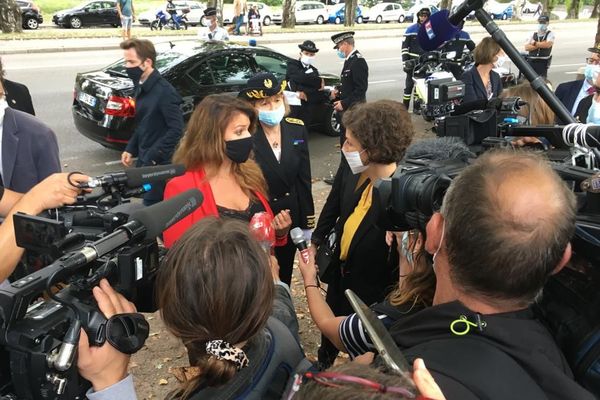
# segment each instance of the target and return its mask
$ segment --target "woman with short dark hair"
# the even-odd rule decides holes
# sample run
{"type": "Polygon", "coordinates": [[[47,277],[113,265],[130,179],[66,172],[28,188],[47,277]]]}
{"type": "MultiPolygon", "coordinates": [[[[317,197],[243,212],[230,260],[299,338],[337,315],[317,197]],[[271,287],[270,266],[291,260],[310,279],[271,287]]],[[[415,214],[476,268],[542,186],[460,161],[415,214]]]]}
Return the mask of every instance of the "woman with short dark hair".
{"type": "MultiPolygon", "coordinates": [[[[353,312],[344,294],[344,289],[351,289],[367,304],[381,302],[394,286],[397,281],[398,254],[394,246],[388,246],[385,236],[386,232],[378,226],[382,206],[376,204],[372,194],[374,181],[391,177],[395,171],[397,163],[403,158],[414,134],[409,114],[401,103],[389,100],[381,100],[376,102],[359,104],[344,113],[343,121],[346,131],[346,139],[342,148],[344,156],[336,175],[332,188],[313,234],[312,243],[317,247],[322,244],[332,228],[336,235],[336,251],[325,275],[329,285],[327,291],[327,302],[335,316],[345,316],[353,312]]],[[[329,367],[339,352],[333,344],[323,337],[319,355],[320,367],[329,367]]]]}
{"type": "Polygon", "coordinates": [[[493,71],[494,68],[500,67],[503,63],[506,57],[498,43],[492,37],[485,37],[476,47],[473,52],[475,64],[471,69],[462,74],[461,81],[465,82],[465,95],[463,99],[463,103],[468,103],[479,100],[488,100],[499,97],[502,91],[502,84],[500,76],[497,72],[493,71]]]}

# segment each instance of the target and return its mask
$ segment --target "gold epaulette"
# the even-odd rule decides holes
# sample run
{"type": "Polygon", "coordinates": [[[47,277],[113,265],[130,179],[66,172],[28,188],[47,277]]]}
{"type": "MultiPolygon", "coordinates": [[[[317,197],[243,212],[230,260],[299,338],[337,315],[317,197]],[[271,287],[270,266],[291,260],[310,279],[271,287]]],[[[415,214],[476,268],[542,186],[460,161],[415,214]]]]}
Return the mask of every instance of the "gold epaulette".
{"type": "Polygon", "coordinates": [[[304,125],[304,122],[300,119],[290,117],[286,117],[285,120],[289,123],[300,125],[304,125]]]}

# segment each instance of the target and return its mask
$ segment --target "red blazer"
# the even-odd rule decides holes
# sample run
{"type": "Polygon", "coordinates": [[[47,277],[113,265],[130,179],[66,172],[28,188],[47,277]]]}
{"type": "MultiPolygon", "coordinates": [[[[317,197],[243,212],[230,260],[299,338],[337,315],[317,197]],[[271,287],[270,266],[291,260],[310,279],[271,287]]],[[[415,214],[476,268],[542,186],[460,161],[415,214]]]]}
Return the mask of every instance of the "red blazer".
{"type": "MultiPolygon", "coordinates": [[[[195,188],[202,192],[204,198],[201,206],[190,215],[186,217],[168,229],[164,231],[163,237],[165,246],[169,249],[188,228],[198,221],[207,216],[219,216],[212,190],[209,183],[205,178],[205,171],[202,169],[192,171],[187,171],[184,175],[171,179],[167,184],[164,193],[164,199],[170,198],[190,189],[195,188]]],[[[253,192],[262,204],[266,212],[273,218],[273,213],[266,198],[260,192],[253,192]]],[[[276,239],[275,246],[284,246],[287,242],[287,235],[282,239],[276,239]]]]}

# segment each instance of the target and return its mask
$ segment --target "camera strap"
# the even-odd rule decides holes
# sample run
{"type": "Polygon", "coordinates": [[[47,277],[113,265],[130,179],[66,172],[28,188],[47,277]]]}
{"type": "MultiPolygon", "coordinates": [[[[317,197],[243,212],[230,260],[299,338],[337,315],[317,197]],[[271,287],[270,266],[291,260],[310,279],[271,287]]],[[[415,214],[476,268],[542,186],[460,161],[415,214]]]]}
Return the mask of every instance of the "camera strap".
{"type": "Polygon", "coordinates": [[[121,352],[127,354],[133,354],[142,348],[149,334],[149,325],[144,316],[138,313],[128,313],[124,314],[118,314],[111,317],[106,324],[106,338],[111,345],[121,352]]]}

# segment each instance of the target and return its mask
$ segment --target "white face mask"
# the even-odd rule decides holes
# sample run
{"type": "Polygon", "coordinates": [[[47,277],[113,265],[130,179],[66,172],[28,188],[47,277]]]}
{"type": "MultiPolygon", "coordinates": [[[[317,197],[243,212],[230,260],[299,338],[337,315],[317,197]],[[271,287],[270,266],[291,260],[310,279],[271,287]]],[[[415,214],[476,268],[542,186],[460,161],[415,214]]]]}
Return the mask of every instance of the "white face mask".
{"type": "Polygon", "coordinates": [[[494,62],[494,68],[498,68],[502,67],[502,66],[506,61],[507,56],[498,56],[498,58],[496,62],[494,62]]]}
{"type": "Polygon", "coordinates": [[[205,18],[205,19],[202,20],[202,23],[204,27],[210,27],[212,25],[211,21],[205,18]]]}
{"type": "Polygon", "coordinates": [[[353,174],[358,174],[366,170],[369,167],[364,165],[361,159],[360,154],[366,150],[360,152],[356,151],[352,151],[348,152],[343,150],[342,151],[346,159],[353,174]]]}
{"type": "Polygon", "coordinates": [[[301,56],[301,62],[306,65],[312,65],[313,61],[314,61],[314,57],[304,55],[303,53],[301,56]]]}

